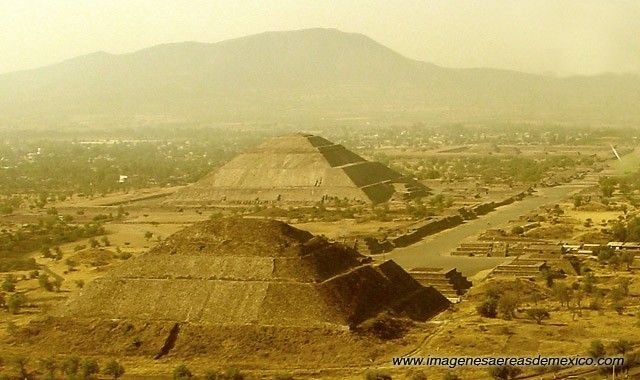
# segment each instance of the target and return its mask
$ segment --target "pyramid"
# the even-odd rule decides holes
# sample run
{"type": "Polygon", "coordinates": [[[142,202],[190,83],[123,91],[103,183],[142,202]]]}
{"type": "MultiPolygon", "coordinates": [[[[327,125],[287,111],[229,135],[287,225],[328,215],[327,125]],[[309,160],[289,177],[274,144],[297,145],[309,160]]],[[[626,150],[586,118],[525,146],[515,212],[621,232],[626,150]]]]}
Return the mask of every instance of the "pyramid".
{"type": "Polygon", "coordinates": [[[426,192],[426,188],[414,180],[408,178],[380,163],[368,161],[339,144],[335,144],[321,137],[307,134],[295,134],[269,139],[253,150],[239,155],[217,170],[191,186],[180,191],[170,198],[167,203],[177,205],[189,205],[228,202],[260,202],[315,203],[323,200],[336,199],[367,203],[379,203],[388,201],[397,193],[407,196],[422,195],[426,192]]]}
{"type": "Polygon", "coordinates": [[[422,321],[430,318],[449,307],[449,301],[434,288],[422,286],[392,260],[374,266],[369,258],[346,246],[326,240],[278,221],[257,219],[225,218],[198,223],[176,233],[154,248],[90,283],[56,312],[55,316],[85,319],[154,321],[210,325],[249,325],[291,327],[335,326],[352,327],[383,312],[422,321]]]}

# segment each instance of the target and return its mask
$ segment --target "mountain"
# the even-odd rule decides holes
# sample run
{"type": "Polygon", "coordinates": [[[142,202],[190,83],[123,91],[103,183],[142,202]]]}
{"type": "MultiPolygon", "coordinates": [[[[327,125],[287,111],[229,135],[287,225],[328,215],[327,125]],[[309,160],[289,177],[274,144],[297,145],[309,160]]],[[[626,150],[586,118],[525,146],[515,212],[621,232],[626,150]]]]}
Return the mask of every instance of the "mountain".
{"type": "Polygon", "coordinates": [[[309,29],[299,31],[269,32],[211,44],[190,42],[159,45],[128,54],[116,55],[101,52],[79,57],[43,68],[0,75],[0,125],[56,121],[141,119],[196,121],[294,121],[322,119],[358,118],[400,120],[544,120],[603,123],[632,123],[640,120],[640,77],[635,75],[608,75],[559,78],[492,69],[449,69],[407,58],[361,34],[353,34],[331,29],[309,29]]]}

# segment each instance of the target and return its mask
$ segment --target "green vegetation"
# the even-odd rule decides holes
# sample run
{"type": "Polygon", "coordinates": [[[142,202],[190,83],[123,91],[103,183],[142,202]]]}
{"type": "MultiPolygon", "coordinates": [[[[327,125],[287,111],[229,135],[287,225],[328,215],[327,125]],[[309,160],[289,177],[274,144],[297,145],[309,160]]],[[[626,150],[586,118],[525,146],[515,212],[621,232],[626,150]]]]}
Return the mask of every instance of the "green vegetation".
{"type": "MultiPolygon", "coordinates": [[[[37,224],[26,224],[19,227],[12,231],[4,230],[0,235],[0,271],[30,270],[38,268],[34,259],[23,258],[24,254],[38,249],[45,255],[51,255],[49,247],[61,244],[75,241],[79,239],[105,234],[105,229],[100,223],[90,223],[82,225],[70,224],[56,217],[48,217],[40,220],[37,224]]],[[[56,252],[55,258],[62,256],[60,252],[56,252]]]]}
{"type": "Polygon", "coordinates": [[[103,373],[106,375],[113,377],[114,380],[118,380],[125,372],[125,368],[116,360],[114,359],[107,362],[107,363],[104,368],[103,373]]]}
{"type": "Polygon", "coordinates": [[[487,184],[522,183],[534,183],[543,179],[545,175],[555,169],[570,168],[590,162],[589,159],[575,158],[563,155],[555,155],[536,158],[507,155],[501,156],[483,155],[485,156],[431,157],[414,161],[408,170],[419,179],[428,179],[439,178],[449,181],[454,181],[469,178],[476,178],[487,184]]]}
{"type": "Polygon", "coordinates": [[[402,337],[408,328],[409,326],[408,321],[392,317],[387,313],[382,313],[363,322],[354,329],[359,332],[372,335],[384,340],[395,339],[402,337]]]}
{"type": "Polygon", "coordinates": [[[14,292],[16,288],[16,281],[15,276],[9,274],[5,276],[5,279],[1,286],[1,289],[6,292],[14,292]]]}
{"type": "Polygon", "coordinates": [[[493,367],[488,370],[489,373],[492,378],[498,380],[507,380],[516,378],[522,371],[520,368],[511,366],[500,366],[498,367],[493,367]]]}
{"type": "Polygon", "coordinates": [[[540,308],[534,308],[526,310],[526,313],[528,317],[536,321],[537,324],[541,324],[542,321],[550,318],[550,314],[549,313],[546,309],[540,308]]]}
{"type": "Polygon", "coordinates": [[[98,362],[94,359],[83,359],[80,364],[80,378],[84,380],[87,379],[91,379],[95,377],[100,372],[98,362]]]}
{"type": "Polygon", "coordinates": [[[625,222],[621,222],[619,221],[613,226],[612,231],[613,237],[618,241],[640,241],[640,217],[636,216],[625,222]]]}
{"type": "Polygon", "coordinates": [[[19,293],[14,293],[9,296],[6,301],[6,306],[9,313],[14,314],[18,314],[20,311],[22,307],[26,302],[26,298],[23,294],[19,293]]]}
{"type": "Polygon", "coordinates": [[[392,380],[392,379],[391,375],[384,371],[380,370],[370,370],[366,372],[365,371],[364,379],[367,380],[392,380]]]}
{"type": "Polygon", "coordinates": [[[178,380],[189,379],[193,377],[192,373],[185,364],[180,364],[174,369],[173,374],[173,378],[174,380],[178,380]]]}
{"type": "Polygon", "coordinates": [[[0,170],[0,213],[7,214],[21,206],[44,208],[51,202],[80,196],[87,197],[153,186],[178,185],[193,182],[211,170],[211,167],[227,160],[239,150],[254,144],[261,134],[248,136],[214,128],[194,130],[188,127],[179,132],[170,127],[160,128],[153,130],[138,131],[132,130],[111,131],[108,137],[96,133],[86,134],[75,132],[68,134],[66,140],[59,138],[66,135],[62,131],[49,140],[27,138],[28,132],[18,135],[5,136],[5,142],[0,144],[3,170],[0,170]],[[124,175],[128,178],[120,183],[120,175],[124,175]],[[123,140],[111,140],[115,135],[123,140]],[[148,138],[157,135],[157,140],[148,138]],[[174,140],[167,141],[167,136],[174,140]]]}

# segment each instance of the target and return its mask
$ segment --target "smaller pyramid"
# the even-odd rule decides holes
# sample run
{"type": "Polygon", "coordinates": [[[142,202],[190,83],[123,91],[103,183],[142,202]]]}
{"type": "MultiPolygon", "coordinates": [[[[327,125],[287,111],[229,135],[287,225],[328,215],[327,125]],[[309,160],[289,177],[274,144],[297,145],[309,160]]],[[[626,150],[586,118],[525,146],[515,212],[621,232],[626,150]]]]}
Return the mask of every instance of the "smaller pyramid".
{"type": "Polygon", "coordinates": [[[316,203],[324,200],[337,199],[365,203],[379,203],[389,201],[396,193],[402,197],[420,196],[426,194],[426,188],[415,180],[408,178],[380,163],[368,161],[339,144],[335,144],[321,137],[307,134],[295,134],[269,139],[251,151],[240,154],[216,171],[206,176],[196,183],[180,191],[166,201],[174,205],[201,205],[225,202],[257,202],[316,203]]]}
{"type": "Polygon", "coordinates": [[[226,218],[196,224],[172,235],[162,244],[89,284],[60,310],[61,317],[110,320],[115,319],[171,322],[210,325],[253,325],[291,327],[330,326],[354,326],[383,312],[419,320],[426,320],[446,309],[450,303],[444,296],[432,287],[423,286],[391,260],[377,266],[353,249],[276,221],[257,219],[226,218]]]}

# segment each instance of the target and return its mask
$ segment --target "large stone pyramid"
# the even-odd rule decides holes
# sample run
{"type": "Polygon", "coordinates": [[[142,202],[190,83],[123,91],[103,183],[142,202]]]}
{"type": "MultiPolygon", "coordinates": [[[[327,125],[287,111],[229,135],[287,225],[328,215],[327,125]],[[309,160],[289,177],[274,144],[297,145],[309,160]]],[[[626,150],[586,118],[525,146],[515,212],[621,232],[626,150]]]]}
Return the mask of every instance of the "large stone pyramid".
{"type": "Polygon", "coordinates": [[[198,223],[171,236],[159,246],[115,269],[105,276],[92,282],[60,309],[58,316],[85,319],[161,321],[210,325],[255,325],[288,327],[333,326],[353,326],[382,312],[419,320],[426,320],[447,308],[450,302],[433,287],[424,287],[391,260],[376,266],[355,250],[276,221],[257,219],[226,218],[198,223]]]}
{"type": "Polygon", "coordinates": [[[283,202],[316,202],[329,199],[337,199],[368,203],[386,202],[396,193],[408,196],[425,194],[426,188],[415,181],[406,177],[380,163],[368,161],[338,144],[333,143],[319,136],[299,134],[271,138],[251,151],[237,156],[218,170],[208,175],[198,182],[179,192],[169,199],[167,203],[188,205],[227,202],[252,202],[256,201],[283,202]]]}

